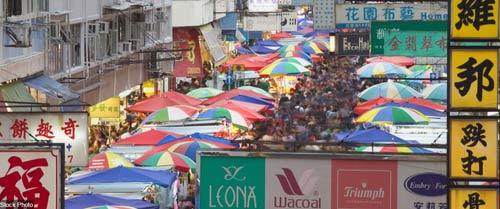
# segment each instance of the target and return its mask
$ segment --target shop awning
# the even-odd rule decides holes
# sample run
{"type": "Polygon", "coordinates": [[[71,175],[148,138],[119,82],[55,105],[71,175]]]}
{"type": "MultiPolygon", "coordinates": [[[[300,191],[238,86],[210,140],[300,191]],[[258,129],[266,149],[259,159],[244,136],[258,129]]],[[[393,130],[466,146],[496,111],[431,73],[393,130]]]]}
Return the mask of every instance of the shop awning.
{"type": "Polygon", "coordinates": [[[6,110],[10,112],[41,112],[41,107],[35,104],[35,99],[33,98],[24,84],[20,82],[15,82],[5,85],[1,85],[0,88],[0,103],[0,110],[4,111],[6,110]],[[3,107],[7,105],[7,108],[3,107]]]}
{"type": "Polygon", "coordinates": [[[211,54],[215,65],[217,66],[221,64],[225,61],[226,57],[226,55],[223,50],[218,40],[216,31],[215,30],[210,23],[206,25],[202,26],[201,25],[200,30],[205,40],[209,50],[211,54]]]}
{"type": "Polygon", "coordinates": [[[25,80],[24,83],[30,87],[38,90],[43,92],[49,96],[55,98],[59,99],[63,101],[67,101],[76,99],[80,97],[80,95],[70,89],[57,81],[45,75],[41,75],[41,76],[36,77],[25,80]]]}
{"type": "Polygon", "coordinates": [[[123,11],[121,10],[126,10],[132,6],[131,3],[127,2],[122,2],[118,4],[116,4],[106,5],[105,8],[114,10],[118,10],[123,11]]]}

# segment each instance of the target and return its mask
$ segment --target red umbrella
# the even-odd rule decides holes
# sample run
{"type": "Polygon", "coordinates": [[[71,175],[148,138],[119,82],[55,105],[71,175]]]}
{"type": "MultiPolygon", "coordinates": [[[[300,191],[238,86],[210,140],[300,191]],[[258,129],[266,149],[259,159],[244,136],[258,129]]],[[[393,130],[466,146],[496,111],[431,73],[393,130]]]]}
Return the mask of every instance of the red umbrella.
{"type": "Polygon", "coordinates": [[[279,54],[277,53],[272,53],[274,54],[269,54],[264,56],[250,55],[240,55],[237,57],[229,60],[223,65],[225,69],[230,69],[232,66],[237,64],[245,66],[245,70],[251,70],[258,71],[274,61],[275,60],[279,58],[279,54]]]}
{"type": "Polygon", "coordinates": [[[127,138],[120,140],[112,145],[122,145],[143,146],[153,146],[157,144],[163,139],[167,136],[172,136],[176,138],[183,136],[172,132],[154,130],[150,130],[148,131],[133,135],[127,138]]]}
{"type": "Polygon", "coordinates": [[[420,98],[407,98],[409,99],[404,99],[400,101],[403,102],[407,102],[423,106],[440,111],[446,111],[447,109],[448,108],[444,105],[438,104],[426,99],[420,98]]]}
{"type": "Polygon", "coordinates": [[[382,62],[388,62],[402,66],[410,67],[411,66],[415,65],[415,59],[407,57],[401,56],[378,56],[376,57],[368,58],[366,61],[367,64],[371,63],[382,62]]]}
{"type": "Polygon", "coordinates": [[[383,97],[380,97],[376,99],[369,100],[358,105],[354,108],[354,113],[358,115],[360,115],[369,110],[373,109],[374,107],[382,105],[394,100],[383,97]]]}
{"type": "Polygon", "coordinates": [[[439,111],[446,111],[446,106],[435,103],[425,99],[420,98],[398,99],[378,98],[376,99],[370,100],[360,104],[354,108],[354,113],[358,115],[360,115],[366,112],[367,111],[390,102],[401,103],[410,103],[422,106],[433,109],[439,111]]]}
{"type": "Polygon", "coordinates": [[[272,40],[277,40],[287,38],[293,38],[293,37],[290,33],[284,32],[279,32],[281,33],[272,34],[271,37],[272,40]]]}
{"type": "Polygon", "coordinates": [[[262,115],[250,109],[243,105],[239,105],[230,101],[222,105],[216,107],[221,107],[236,111],[237,112],[238,112],[246,119],[252,122],[257,121],[262,121],[267,119],[262,115]]]}
{"type": "Polygon", "coordinates": [[[157,146],[145,152],[142,156],[142,157],[146,157],[146,158],[155,154],[159,152],[166,151],[173,146],[180,143],[192,142],[196,142],[198,141],[204,143],[209,144],[213,147],[224,149],[236,148],[235,147],[234,145],[233,145],[221,143],[213,141],[200,139],[198,138],[189,137],[187,138],[180,139],[178,140],[174,140],[168,143],[157,146]]]}
{"type": "Polygon", "coordinates": [[[177,105],[181,105],[196,106],[200,104],[201,100],[191,97],[174,91],[170,91],[161,94],[150,97],[135,104],[128,108],[126,108],[130,111],[137,112],[150,113],[166,107],[177,105]]]}
{"type": "Polygon", "coordinates": [[[249,109],[255,112],[260,112],[266,109],[266,106],[253,103],[244,102],[235,100],[220,100],[208,106],[207,107],[207,108],[224,107],[228,104],[244,107],[247,109],[249,109]]]}
{"type": "Polygon", "coordinates": [[[208,105],[216,103],[218,101],[223,100],[227,100],[237,96],[240,95],[268,100],[274,100],[274,98],[260,94],[250,90],[238,89],[234,89],[229,91],[228,91],[211,98],[206,100],[201,103],[204,105],[208,105]]]}

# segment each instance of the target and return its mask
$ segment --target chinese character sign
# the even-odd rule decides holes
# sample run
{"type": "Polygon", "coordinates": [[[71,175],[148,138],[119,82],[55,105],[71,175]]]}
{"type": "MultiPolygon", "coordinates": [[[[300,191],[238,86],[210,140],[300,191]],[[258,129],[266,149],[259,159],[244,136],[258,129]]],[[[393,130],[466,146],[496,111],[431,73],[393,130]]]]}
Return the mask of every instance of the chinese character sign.
{"type": "Polygon", "coordinates": [[[88,111],[91,118],[118,118],[120,115],[120,98],[118,97],[112,97],[108,99],[90,107],[88,111]]]}
{"type": "Polygon", "coordinates": [[[371,21],[389,21],[400,20],[409,21],[416,20],[420,21],[443,20],[447,20],[448,16],[447,7],[443,7],[436,3],[421,3],[417,4],[409,3],[378,3],[376,4],[338,4],[335,8],[335,12],[336,28],[340,29],[347,28],[368,28],[371,21]]]}
{"type": "Polygon", "coordinates": [[[447,52],[447,33],[443,31],[388,31],[384,37],[384,55],[391,56],[406,56],[429,57],[442,57],[446,56],[447,52]]]}
{"type": "Polygon", "coordinates": [[[498,121],[495,119],[464,119],[452,118],[450,122],[450,128],[451,136],[449,144],[450,148],[450,178],[474,179],[485,178],[498,178],[498,145],[497,141],[498,127],[498,121]]]}
{"type": "Polygon", "coordinates": [[[485,209],[489,208],[496,209],[498,208],[498,191],[495,189],[487,189],[465,188],[450,188],[450,209],[479,209],[483,208],[485,209]]]}
{"type": "Polygon", "coordinates": [[[6,114],[0,114],[0,139],[4,140],[21,141],[30,140],[28,141],[41,140],[49,140],[55,143],[65,143],[65,161],[67,166],[87,166],[88,153],[87,130],[88,124],[87,113],[10,113],[6,114]]]}
{"type": "Polygon", "coordinates": [[[450,76],[450,104],[452,109],[462,109],[466,108],[471,109],[497,109],[498,91],[498,49],[455,49],[451,48],[450,76]]]}
{"type": "Polygon", "coordinates": [[[52,149],[42,148],[44,149],[32,149],[28,150],[14,149],[0,149],[0,160],[2,163],[0,166],[0,208],[19,208],[42,209],[61,209],[60,203],[62,183],[60,173],[62,169],[60,153],[52,149]]]}
{"type": "Polygon", "coordinates": [[[490,39],[499,37],[498,14],[498,9],[499,5],[498,1],[492,0],[452,0],[451,3],[451,25],[450,23],[451,37],[454,38],[461,39],[490,38],[490,39]]]}

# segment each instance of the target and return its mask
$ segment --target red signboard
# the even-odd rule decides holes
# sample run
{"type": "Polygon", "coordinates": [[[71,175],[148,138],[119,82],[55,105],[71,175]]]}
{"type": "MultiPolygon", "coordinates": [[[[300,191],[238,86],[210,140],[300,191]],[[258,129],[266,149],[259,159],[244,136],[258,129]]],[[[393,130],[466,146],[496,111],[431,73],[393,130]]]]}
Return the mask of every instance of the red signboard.
{"type": "Polygon", "coordinates": [[[332,200],[333,208],[338,209],[396,209],[397,199],[397,161],[371,161],[349,160],[332,160],[332,200]]]}
{"type": "Polygon", "coordinates": [[[202,68],[202,64],[200,48],[199,39],[199,31],[195,28],[173,28],[173,40],[175,49],[190,49],[182,52],[182,57],[180,60],[176,60],[174,66],[174,76],[179,77],[203,77],[202,68]]]}

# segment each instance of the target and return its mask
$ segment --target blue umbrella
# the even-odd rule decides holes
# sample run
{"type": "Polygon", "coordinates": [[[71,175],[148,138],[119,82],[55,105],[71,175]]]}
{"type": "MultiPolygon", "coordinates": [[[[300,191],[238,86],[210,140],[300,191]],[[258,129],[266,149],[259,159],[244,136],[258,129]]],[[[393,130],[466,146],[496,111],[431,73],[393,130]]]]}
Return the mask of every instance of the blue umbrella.
{"type": "Polygon", "coordinates": [[[338,140],[345,141],[345,142],[366,143],[391,143],[408,144],[408,142],[394,135],[376,128],[371,128],[373,129],[361,130],[356,130],[358,131],[340,133],[336,134],[338,140]]]}
{"type": "Polygon", "coordinates": [[[233,145],[234,145],[232,142],[226,139],[209,135],[200,133],[194,133],[192,134],[177,138],[173,137],[174,138],[168,137],[168,136],[159,142],[156,146],[157,146],[169,143],[174,141],[186,139],[191,138],[201,139],[202,140],[216,142],[224,144],[233,145]]]}
{"type": "Polygon", "coordinates": [[[114,197],[105,195],[97,194],[86,194],[84,195],[77,196],[65,200],[65,208],[78,209],[84,209],[92,207],[107,205],[116,206],[128,206],[133,208],[142,209],[158,209],[160,206],[141,200],[127,199],[114,197]]]}
{"type": "Polygon", "coordinates": [[[257,104],[264,105],[273,109],[274,105],[272,102],[262,99],[254,97],[252,97],[244,95],[238,95],[236,96],[231,98],[231,100],[233,100],[245,102],[257,104]]]}
{"type": "Polygon", "coordinates": [[[271,40],[260,40],[262,41],[258,41],[255,45],[267,46],[274,47],[281,47],[282,45],[275,41],[271,40]]]}

